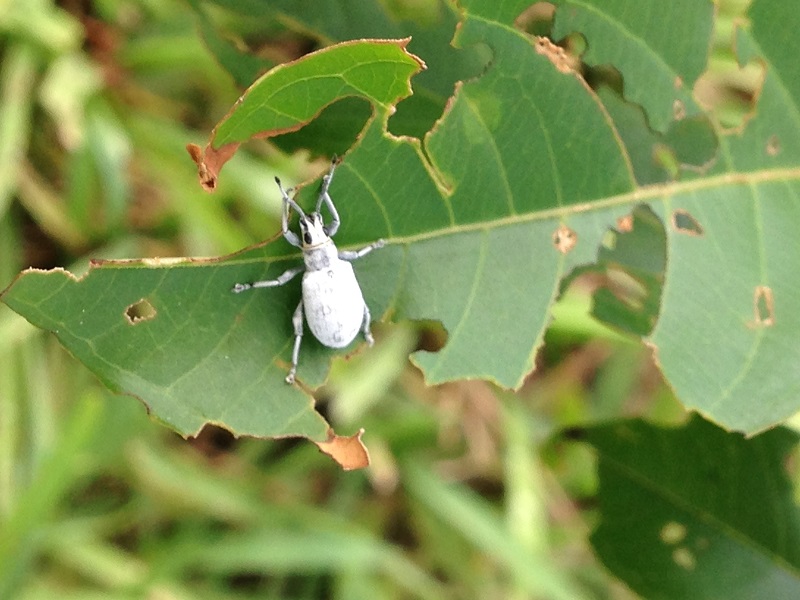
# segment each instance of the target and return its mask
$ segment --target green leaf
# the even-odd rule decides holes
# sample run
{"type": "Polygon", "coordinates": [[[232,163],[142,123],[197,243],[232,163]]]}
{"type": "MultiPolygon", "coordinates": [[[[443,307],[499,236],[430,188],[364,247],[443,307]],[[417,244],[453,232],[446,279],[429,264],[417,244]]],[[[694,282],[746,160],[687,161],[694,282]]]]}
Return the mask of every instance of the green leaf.
{"type": "MultiPolygon", "coordinates": [[[[602,24],[616,18],[618,56],[637,56],[646,42],[650,77],[645,83],[628,72],[639,67],[619,58],[624,98],[640,97],[647,118],[630,118],[631,112],[600,98],[549,40],[532,38],[512,25],[527,3],[467,2],[455,43],[462,47],[482,45],[492,49],[492,63],[481,76],[458,85],[445,114],[422,142],[387,134],[387,123],[395,102],[409,92],[409,78],[420,66],[400,42],[349,42],[275,69],[256,82],[218,127],[206,152],[224,152],[213,165],[201,163],[214,176],[237,144],[253,136],[268,136],[302,127],[333,102],[358,96],[373,104],[373,114],[338,168],[330,189],[343,221],[335,242],[341,248],[357,248],[382,236],[389,244],[354,264],[374,319],[440,321],[448,337],[440,352],[416,352],[412,358],[431,384],[465,378],[483,378],[513,389],[528,375],[564,277],[595,260],[607,231],[645,202],[666,231],[666,268],[645,273],[650,288],[663,280],[656,324],[646,341],[654,347],[661,368],[681,401],[728,427],[752,433],[780,422],[800,409],[800,313],[795,308],[800,267],[798,182],[800,103],[787,48],[771,40],[771,30],[786,36],[800,23],[794,14],[771,13],[769,0],[753,3],[750,29],[738,34],[743,60],[762,60],[767,72],[754,116],[743,131],[719,133],[720,152],[709,172],[682,179],[682,169],[647,170],[630,152],[654,154],[667,144],[677,163],[707,160],[709,121],[673,121],[664,135],[652,133],[646,124],[676,98],[654,98],[676,81],[692,82],[698,72],[688,56],[709,45],[704,33],[672,49],[657,41],[650,5],[637,5],[624,15],[582,11],[588,43],[594,49],[611,39],[602,24]]],[[[66,346],[113,387],[140,396],[156,414],[181,432],[192,433],[204,422],[219,423],[240,434],[326,436],[326,426],[307,395],[282,383],[292,346],[291,315],[300,297],[297,283],[236,296],[229,292],[234,283],[275,277],[301,260],[299,255],[281,239],[223,259],[100,264],[78,282],[61,273],[26,273],[3,294],[3,300],[36,324],[56,332],[66,346]],[[145,298],[156,316],[133,324],[126,321],[126,309],[145,298]]],[[[303,340],[298,377],[307,387],[323,383],[333,352],[306,335],[303,340]]],[[[673,30],[710,31],[711,3],[701,2],[702,24],[679,3],[657,9],[673,30]]],[[[297,196],[302,206],[313,206],[318,185],[307,185],[297,196]]],[[[629,328],[642,334],[653,325],[649,319],[629,328]]],[[[656,231],[654,216],[642,222],[656,231]]]]}
{"type": "Polygon", "coordinates": [[[231,114],[217,125],[212,141],[214,147],[243,142],[256,135],[263,136],[297,129],[317,115],[321,108],[339,99],[351,96],[363,97],[379,107],[386,109],[410,93],[408,79],[421,68],[420,61],[404,51],[404,42],[344,42],[308,56],[290,65],[278,66],[255,82],[239,100],[231,114]]]}
{"type": "Polygon", "coordinates": [[[327,424],[312,409],[309,398],[298,389],[283,384],[283,370],[276,364],[264,371],[265,361],[249,344],[239,345],[231,323],[239,319],[238,332],[248,332],[276,347],[286,344],[288,339],[270,340],[270,331],[258,332],[257,314],[263,311],[288,312],[270,300],[248,315],[241,315],[241,304],[228,302],[237,297],[229,293],[232,284],[223,280],[229,274],[215,266],[216,262],[176,264],[165,270],[163,264],[132,261],[94,267],[79,281],[63,270],[26,272],[3,299],[37,326],[54,332],[64,346],[96,373],[111,389],[134,394],[145,402],[153,414],[182,434],[195,434],[206,422],[220,422],[239,434],[266,435],[302,435],[323,441],[327,435],[327,424]],[[205,287],[224,290],[224,294],[202,292],[205,287]]]}
{"type": "Polygon", "coordinates": [[[366,99],[383,112],[390,112],[399,100],[411,94],[409,78],[425,66],[419,59],[405,51],[408,40],[376,40],[356,42],[345,42],[310,54],[297,61],[275,67],[256,81],[239,99],[229,114],[217,124],[205,149],[192,144],[186,147],[197,164],[202,184],[208,189],[214,189],[218,172],[236,150],[241,143],[257,136],[264,138],[298,130],[320,114],[327,107],[336,101],[354,97],[366,99]]]}
{"type": "Polygon", "coordinates": [[[721,136],[721,157],[714,169],[722,174],[697,183],[695,188],[663,200],[668,233],[668,260],[660,319],[649,340],[656,347],[659,365],[682,402],[730,428],[754,434],[800,411],[800,346],[796,343],[800,330],[800,313],[797,309],[797,282],[800,278],[800,243],[795,224],[800,222],[798,167],[800,163],[800,92],[790,46],[778,41],[790,39],[799,19],[780,2],[758,0],[750,7],[750,28],[738,31],[737,41],[742,63],[758,57],[765,67],[765,77],[754,113],[743,131],[721,136]],[[680,215],[689,215],[697,227],[687,230],[673,224],[680,215]]]}
{"type": "Polygon", "coordinates": [[[598,459],[600,524],[590,539],[597,553],[607,567],[643,597],[700,599],[711,598],[792,598],[800,596],[800,516],[783,462],[797,443],[798,435],[780,427],[748,441],[738,434],[727,433],[695,416],[685,427],[662,428],[635,421],[590,428],[580,436],[596,449],[598,459]]]}
{"type": "Polygon", "coordinates": [[[556,3],[561,9],[557,11],[553,32],[554,39],[560,39],[573,32],[579,32],[586,38],[588,48],[583,58],[589,65],[612,65],[621,72],[625,85],[626,97],[644,107],[655,130],[664,131],[676,117],[676,112],[690,116],[700,113],[700,108],[694,100],[692,93],[695,82],[706,66],[713,21],[714,6],[711,2],[692,0],[677,0],[669,3],[655,2],[641,3],[634,11],[626,0],[562,0],[556,3]]]}
{"type": "MultiPolygon", "coordinates": [[[[456,82],[476,76],[484,69],[489,58],[483,46],[458,49],[450,44],[458,22],[457,10],[448,3],[431,2],[428,6],[416,5],[411,12],[415,20],[403,20],[392,14],[390,9],[382,3],[359,0],[339,0],[335,2],[284,0],[250,0],[246,2],[226,0],[192,0],[193,9],[197,12],[201,30],[210,50],[243,89],[253,80],[243,80],[243,66],[252,63],[265,64],[257,50],[242,51],[242,39],[258,31],[257,39],[293,35],[316,42],[322,46],[336,42],[361,38],[380,39],[410,39],[409,50],[424,60],[429,69],[417,76],[414,82],[415,94],[399,105],[390,122],[390,130],[397,135],[409,135],[422,138],[441,115],[456,82]],[[214,31],[209,22],[208,12],[202,8],[207,4],[221,7],[238,17],[225,19],[224,31],[214,31]],[[239,43],[235,48],[224,38],[237,37],[239,43]]],[[[335,149],[337,156],[353,144],[367,117],[352,109],[352,103],[341,107],[338,102],[320,115],[312,125],[315,131],[302,136],[288,135],[276,139],[274,143],[286,151],[297,149],[298,143],[314,153],[330,156],[332,143],[345,144],[344,149],[335,149]],[[351,133],[350,127],[339,130],[343,120],[357,121],[357,130],[351,133]]],[[[394,6],[395,11],[402,10],[402,6],[394,6]]],[[[304,127],[299,133],[303,133],[310,127],[304,127]]]]}

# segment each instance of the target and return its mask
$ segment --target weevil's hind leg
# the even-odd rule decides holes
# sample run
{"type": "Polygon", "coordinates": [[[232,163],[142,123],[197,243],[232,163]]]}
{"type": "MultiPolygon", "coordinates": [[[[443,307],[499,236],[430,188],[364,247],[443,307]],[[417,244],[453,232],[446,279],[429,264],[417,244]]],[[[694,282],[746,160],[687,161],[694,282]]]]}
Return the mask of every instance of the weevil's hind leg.
{"type": "Polygon", "coordinates": [[[292,323],[294,328],[295,338],[292,356],[292,365],[288,374],[285,379],[287,384],[293,384],[295,381],[295,377],[298,363],[300,346],[303,334],[303,301],[301,300],[296,309],[293,316],[292,323]]]}
{"type": "Polygon", "coordinates": [[[365,302],[364,306],[363,321],[362,329],[364,337],[368,345],[371,346],[374,344],[374,339],[372,335],[370,327],[371,323],[371,315],[368,307],[365,302]]]}

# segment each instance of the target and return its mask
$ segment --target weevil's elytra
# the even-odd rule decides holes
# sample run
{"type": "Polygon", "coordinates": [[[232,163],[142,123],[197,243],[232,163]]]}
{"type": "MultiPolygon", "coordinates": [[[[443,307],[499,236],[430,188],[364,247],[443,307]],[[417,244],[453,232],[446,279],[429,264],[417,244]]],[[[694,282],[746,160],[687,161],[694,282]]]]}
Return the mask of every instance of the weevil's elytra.
{"type": "Polygon", "coordinates": [[[334,159],[328,174],[324,178],[315,211],[306,215],[282,187],[280,180],[275,177],[283,198],[282,233],[287,242],[302,249],[305,266],[289,269],[274,280],[257,281],[252,283],[236,283],[232,291],[236,293],[255,288],[281,286],[304,270],[302,282],[302,298],[292,318],[295,340],[292,356],[292,366],[286,378],[286,383],[294,383],[303,331],[303,315],[313,334],[323,345],[333,348],[343,348],[350,344],[361,329],[368,344],[373,344],[370,326],[371,317],[350,261],[357,259],[386,244],[382,239],[357,251],[338,251],[332,239],[340,225],[339,215],[328,192],[336,164],[334,159]],[[299,236],[287,228],[291,209],[298,213],[301,232],[299,236]],[[330,224],[326,226],[320,213],[324,202],[332,216],[330,224]]]}

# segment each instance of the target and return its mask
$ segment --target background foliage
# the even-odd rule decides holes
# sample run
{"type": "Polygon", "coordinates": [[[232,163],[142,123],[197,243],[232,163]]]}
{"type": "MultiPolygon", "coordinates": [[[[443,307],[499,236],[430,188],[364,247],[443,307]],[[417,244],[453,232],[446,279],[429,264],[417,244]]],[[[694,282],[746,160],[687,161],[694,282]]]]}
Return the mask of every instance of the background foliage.
{"type": "MultiPolygon", "coordinates": [[[[603,2],[604,20],[592,18],[592,3],[560,3],[554,14],[542,5],[518,18],[525,4],[463,2],[468,18],[451,48],[458,12],[436,3],[13,3],[4,16],[0,91],[0,253],[3,280],[10,282],[21,267],[68,267],[74,274],[86,270],[89,258],[215,256],[238,250],[276,231],[280,199],[270,180],[309,181],[324,171],[324,162],[357,144],[337,179],[345,220],[341,240],[354,245],[380,235],[375,218],[355,213],[362,202],[357,180],[408,191],[411,198],[442,198],[450,188],[451,221],[389,236],[395,246],[364,271],[365,289],[384,311],[394,293],[379,284],[401,250],[419,260],[417,290],[459,288],[465,269],[443,256],[472,262],[478,253],[469,226],[522,215],[513,246],[539,239],[543,248],[530,248],[539,257],[552,250],[552,234],[560,222],[581,242],[566,262],[551,259],[532,264],[550,273],[542,294],[542,272],[524,275],[525,286],[487,284],[478,288],[510,290],[496,297],[507,309],[477,313],[473,321],[418,293],[392,300],[395,317],[441,320],[449,334],[451,363],[444,354],[416,354],[429,383],[474,375],[523,386],[516,395],[486,384],[458,382],[427,388],[416,368],[405,366],[409,351],[438,348],[442,332],[384,325],[378,345],[350,360],[336,360],[317,407],[340,432],[365,427],[374,465],[366,472],[341,474],[312,445],[235,438],[213,426],[187,442],[155,427],[132,397],[113,397],[54,343],[4,307],[0,313],[0,595],[19,597],[796,597],[798,513],[793,498],[795,434],[781,427],[749,441],[695,418],[689,421],[653,366],[649,353],[586,315],[590,290],[606,284],[595,296],[594,314],[628,332],[648,336],[681,401],[751,433],[785,418],[797,409],[793,377],[774,378],[792,360],[789,298],[797,254],[783,228],[764,236],[753,223],[791,224],[793,172],[798,164],[789,121],[777,120],[798,105],[790,83],[789,39],[777,33],[792,27],[775,2],[759,1],[750,9],[751,27],[735,31],[730,26],[744,7],[722,4],[716,16],[708,2],[650,5],[652,20],[621,10],[622,3],[603,2]],[[408,50],[423,57],[429,68],[413,80],[414,94],[391,117],[388,103],[359,138],[374,109],[369,103],[350,98],[329,106],[310,126],[275,140],[250,144],[226,165],[215,197],[205,197],[182,146],[204,140],[238,95],[264,69],[318,47],[360,37],[413,38],[408,50]],[[553,164],[563,183],[548,194],[544,179],[494,181],[492,171],[468,168],[484,162],[493,139],[517,141],[500,152],[535,164],[541,147],[530,146],[518,128],[487,137],[475,117],[555,110],[545,118],[543,130],[569,142],[551,148],[565,155],[553,164]],[[519,32],[550,33],[579,56],[596,97],[531,51],[522,58],[519,32]],[[380,130],[422,138],[437,123],[457,81],[465,81],[446,118],[425,143],[442,180],[429,180],[407,145],[389,145],[380,130]],[[516,326],[536,318],[520,348],[506,349],[508,359],[486,367],[476,353],[508,345],[482,336],[496,321],[516,326]],[[571,267],[597,259],[601,268],[582,274],[556,306],[535,376],[523,380],[545,327],[546,307],[571,267]],[[506,185],[540,190],[530,201],[559,204],[503,207],[459,202],[458,183],[468,181],[470,198],[495,195],[506,185]],[[742,115],[760,90],[758,110],[742,131],[717,138],[722,126],[742,124],[742,115]],[[526,318],[513,292],[544,298],[526,318]],[[728,302],[757,281],[775,292],[728,302]],[[699,263],[697,243],[710,241],[725,249],[699,263]],[[725,377],[748,365],[734,385],[720,392],[716,373],[725,377]],[[556,111],[582,94],[585,107],[566,116],[556,111]],[[519,82],[542,90],[519,105],[519,82]],[[698,306],[717,309],[697,328],[698,306]],[[616,133],[605,141],[598,133],[611,122],[616,133]],[[454,279],[442,279],[434,265],[446,265],[454,279]],[[600,201],[592,214],[574,203],[600,201]],[[706,173],[693,171],[718,156],[706,173]]],[[[197,292],[177,275],[185,270],[139,268],[133,297],[123,307],[143,296],[141,276],[171,299],[188,289],[194,340],[220,336],[206,316],[221,311],[215,296],[197,292]]],[[[269,298],[249,315],[262,337],[284,344],[291,310],[290,289],[269,298]]],[[[226,263],[219,287],[277,251],[278,243],[226,263]]],[[[321,384],[331,353],[313,347],[307,355],[306,380],[321,384]]],[[[106,306],[94,294],[59,309],[95,318],[106,306]]],[[[191,354],[149,356],[149,369],[166,369],[196,360],[191,354]]],[[[272,395],[292,393],[276,369],[256,361],[265,385],[281,384],[272,395]]],[[[145,333],[128,347],[115,347],[136,364],[147,358],[145,333]]],[[[500,245],[494,274],[522,280],[500,245]]],[[[187,433],[174,402],[155,414],[187,433]]],[[[215,382],[221,398],[231,382],[249,382],[247,373],[215,382]]],[[[185,393],[202,401],[210,387],[189,385],[185,393]]],[[[3,299],[13,305],[26,289],[16,285],[3,299]]],[[[420,227],[418,220],[394,217],[389,224],[420,227]]],[[[240,404],[242,424],[259,417],[240,404]]],[[[103,285],[128,293],[114,276],[103,285]]],[[[35,290],[49,295],[54,276],[35,290]]],[[[265,355],[244,346],[241,357],[265,355]]]]}

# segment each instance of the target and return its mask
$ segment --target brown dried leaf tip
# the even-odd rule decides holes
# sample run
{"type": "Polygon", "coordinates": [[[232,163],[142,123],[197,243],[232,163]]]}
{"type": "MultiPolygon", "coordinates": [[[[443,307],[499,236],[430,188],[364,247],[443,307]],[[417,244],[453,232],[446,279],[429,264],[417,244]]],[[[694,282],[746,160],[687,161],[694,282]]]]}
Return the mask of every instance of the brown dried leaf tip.
{"type": "Polygon", "coordinates": [[[577,233],[573,230],[562,223],[554,233],[552,237],[555,248],[563,254],[567,254],[576,246],[578,239],[577,233]]]}
{"type": "Polygon", "coordinates": [[[775,322],[774,307],[774,300],[773,293],[770,287],[766,286],[756,286],[754,293],[754,324],[758,327],[769,327],[773,326],[775,322]]]}
{"type": "Polygon", "coordinates": [[[235,153],[240,144],[235,143],[227,144],[217,149],[213,148],[210,144],[204,149],[197,145],[189,143],[186,147],[187,151],[197,166],[199,180],[203,189],[209,192],[213,192],[216,188],[219,171],[222,167],[235,153]]]}
{"type": "Polygon", "coordinates": [[[333,458],[344,470],[351,470],[369,467],[370,461],[368,452],[361,439],[364,432],[362,428],[358,433],[350,437],[337,435],[331,430],[327,441],[323,442],[315,442],[321,451],[333,458]]]}
{"type": "Polygon", "coordinates": [[[700,224],[689,212],[684,209],[679,209],[673,212],[672,221],[673,228],[679,233],[695,236],[700,236],[704,235],[704,230],[700,224]]]}
{"type": "Polygon", "coordinates": [[[136,325],[144,321],[152,320],[157,316],[157,312],[154,306],[146,299],[143,298],[138,301],[128,306],[124,312],[124,316],[128,323],[132,325],[136,325]]]}

